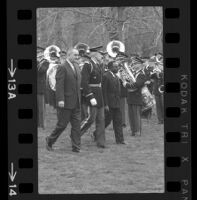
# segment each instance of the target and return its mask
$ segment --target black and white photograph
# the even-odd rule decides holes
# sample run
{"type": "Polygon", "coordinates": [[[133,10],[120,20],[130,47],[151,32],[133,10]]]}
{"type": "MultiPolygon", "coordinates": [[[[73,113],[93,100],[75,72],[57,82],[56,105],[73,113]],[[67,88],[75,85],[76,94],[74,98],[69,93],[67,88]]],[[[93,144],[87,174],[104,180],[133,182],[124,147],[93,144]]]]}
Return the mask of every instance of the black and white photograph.
{"type": "Polygon", "coordinates": [[[38,194],[98,194],[131,193],[164,193],[165,185],[164,140],[164,78],[163,55],[163,7],[81,7],[37,8],[37,118],[38,152],[38,194]]]}

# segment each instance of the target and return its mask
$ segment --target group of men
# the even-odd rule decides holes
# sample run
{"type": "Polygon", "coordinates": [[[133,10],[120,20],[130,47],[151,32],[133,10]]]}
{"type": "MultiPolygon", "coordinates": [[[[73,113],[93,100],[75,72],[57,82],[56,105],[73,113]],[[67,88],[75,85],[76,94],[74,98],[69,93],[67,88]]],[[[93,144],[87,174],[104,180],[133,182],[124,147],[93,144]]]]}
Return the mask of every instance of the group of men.
{"type": "MultiPolygon", "coordinates": [[[[53,87],[53,81],[47,80],[52,67],[56,69],[54,80],[54,87],[53,94],[55,98],[55,107],[57,111],[57,122],[56,126],[50,135],[46,137],[46,149],[52,152],[54,143],[66,128],[69,122],[71,125],[71,132],[72,152],[80,152],[81,138],[85,132],[87,132],[94,122],[95,124],[95,130],[93,133],[94,140],[98,148],[106,148],[105,130],[112,121],[115,137],[116,144],[126,144],[123,134],[123,129],[126,125],[125,118],[125,99],[127,98],[129,118],[131,133],[132,136],[136,136],[141,135],[141,107],[143,103],[142,101],[141,90],[147,80],[146,78],[146,74],[140,74],[136,80],[136,82],[132,85],[125,81],[122,81],[118,75],[119,63],[112,59],[108,55],[104,56],[100,53],[93,51],[94,52],[89,51],[89,48],[86,44],[80,43],[74,47],[68,50],[66,57],[62,57],[58,51],[61,51],[54,46],[47,52],[50,58],[51,59],[38,60],[38,109],[42,109],[45,100],[43,96],[46,84],[47,82],[49,87],[53,87]]],[[[43,120],[38,120],[40,126],[44,127],[44,123],[43,120]]],[[[41,119],[44,112],[39,111],[38,118],[41,119]]],[[[163,114],[159,113],[160,117],[162,118],[163,114]]],[[[163,123],[163,119],[159,119],[161,123],[163,123]]]]}

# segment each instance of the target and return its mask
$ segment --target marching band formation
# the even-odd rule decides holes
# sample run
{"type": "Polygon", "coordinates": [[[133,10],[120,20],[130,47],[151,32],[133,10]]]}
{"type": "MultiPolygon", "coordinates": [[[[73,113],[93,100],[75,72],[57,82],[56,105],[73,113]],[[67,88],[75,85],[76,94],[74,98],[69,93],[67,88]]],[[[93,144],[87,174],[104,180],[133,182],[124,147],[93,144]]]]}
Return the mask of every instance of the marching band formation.
{"type": "Polygon", "coordinates": [[[57,123],[54,129],[46,139],[46,147],[48,151],[53,151],[53,145],[70,122],[71,130],[72,152],[80,152],[81,138],[95,122],[95,129],[92,135],[98,148],[105,148],[105,130],[112,121],[115,137],[116,144],[126,144],[124,138],[123,129],[126,125],[125,118],[125,104],[128,103],[128,112],[130,128],[132,136],[141,136],[141,117],[150,117],[153,106],[156,104],[158,123],[163,125],[163,89],[163,57],[161,53],[156,54],[149,58],[144,58],[137,55],[133,55],[129,56],[125,54],[125,46],[121,41],[114,40],[108,43],[105,52],[101,50],[102,46],[91,48],[86,44],[82,43],[78,43],[75,47],[71,48],[66,52],[61,51],[59,47],[52,45],[43,50],[40,46],[37,50],[37,74],[38,72],[37,83],[38,127],[44,128],[45,110],[45,103],[49,104],[55,108],[57,112],[57,123]]]}

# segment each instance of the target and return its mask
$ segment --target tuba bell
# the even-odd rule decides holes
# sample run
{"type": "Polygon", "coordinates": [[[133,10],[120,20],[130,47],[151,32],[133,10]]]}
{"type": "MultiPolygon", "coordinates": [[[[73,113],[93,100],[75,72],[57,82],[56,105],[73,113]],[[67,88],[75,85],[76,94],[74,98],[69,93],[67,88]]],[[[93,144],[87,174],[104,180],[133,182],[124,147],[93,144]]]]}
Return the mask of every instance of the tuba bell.
{"type": "Polygon", "coordinates": [[[44,51],[44,58],[50,62],[51,63],[58,62],[53,59],[54,58],[58,59],[57,60],[61,57],[60,56],[61,51],[59,47],[55,45],[51,45],[47,47],[44,51]]]}
{"type": "Polygon", "coordinates": [[[131,84],[135,83],[136,81],[136,80],[132,72],[132,71],[129,66],[128,61],[128,57],[125,53],[125,46],[122,42],[117,40],[112,40],[114,41],[110,41],[107,45],[106,50],[109,56],[113,58],[116,63],[119,64],[119,73],[118,71],[119,77],[122,81],[122,82],[126,82],[125,81],[131,84]]]}
{"type": "Polygon", "coordinates": [[[113,58],[118,57],[116,56],[120,53],[124,53],[125,51],[125,46],[121,41],[115,40],[110,41],[107,45],[106,50],[109,55],[113,58]]]}

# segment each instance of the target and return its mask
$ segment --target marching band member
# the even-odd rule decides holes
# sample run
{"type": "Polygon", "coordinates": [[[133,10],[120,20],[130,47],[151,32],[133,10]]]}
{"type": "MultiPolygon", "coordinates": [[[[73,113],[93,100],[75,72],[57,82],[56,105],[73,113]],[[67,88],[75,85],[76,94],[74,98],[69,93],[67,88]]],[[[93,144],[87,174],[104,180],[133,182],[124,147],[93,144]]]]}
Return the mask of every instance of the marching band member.
{"type": "Polygon", "coordinates": [[[163,95],[163,91],[160,89],[163,84],[163,79],[162,74],[159,78],[155,73],[153,77],[152,75],[153,85],[153,93],[155,97],[156,106],[156,110],[157,114],[158,124],[163,124],[164,122],[164,110],[163,95]]]}
{"type": "MultiPolygon", "coordinates": [[[[115,60],[117,56],[118,52],[123,52],[125,51],[125,47],[123,43],[119,41],[115,40],[114,40],[110,42],[109,42],[106,48],[106,51],[107,49],[109,60],[111,57],[111,61],[115,60]]],[[[127,94],[127,90],[123,85],[121,80],[120,83],[121,93],[120,106],[122,118],[122,127],[126,127],[126,123],[125,108],[126,98],[127,94]]]]}
{"type": "Polygon", "coordinates": [[[147,79],[146,80],[146,75],[143,73],[138,73],[140,74],[135,77],[136,78],[136,82],[132,84],[132,85],[126,82],[123,82],[123,86],[127,88],[128,89],[127,98],[128,108],[129,120],[131,131],[131,135],[134,136],[140,136],[141,134],[141,110],[143,103],[141,90],[145,83],[147,79]]]}
{"type": "Polygon", "coordinates": [[[71,125],[71,136],[70,134],[72,145],[72,152],[80,152],[80,124],[81,120],[80,101],[80,93],[81,75],[79,67],[77,61],[79,57],[79,53],[77,49],[70,49],[67,54],[67,58],[64,64],[59,65],[57,69],[56,76],[56,92],[57,112],[57,116],[58,120],[55,128],[51,134],[46,139],[46,147],[49,151],[53,150],[52,146],[65,129],[70,121],[71,125]]]}
{"type": "Polygon", "coordinates": [[[126,111],[125,113],[126,105],[127,90],[123,85],[121,80],[120,82],[121,88],[121,95],[120,104],[122,119],[122,127],[125,128],[126,126],[126,111]]]}
{"type": "MultiPolygon", "coordinates": [[[[133,137],[135,135],[141,135],[141,108],[143,104],[141,90],[142,86],[143,87],[146,80],[146,75],[142,73],[138,73],[135,77],[136,78],[136,82],[132,84],[132,85],[125,80],[122,80],[122,83],[125,88],[127,88],[127,101],[128,105],[129,121],[133,137]]],[[[115,57],[119,60],[120,58],[120,61],[123,56],[123,59],[127,57],[127,56],[128,55],[124,54],[125,50],[125,47],[123,43],[119,41],[113,40],[115,41],[111,41],[107,46],[107,50],[110,56],[115,57]]]]}
{"type": "MultiPolygon", "coordinates": [[[[90,57],[84,64],[81,73],[82,78],[81,85],[82,91],[86,99],[88,105],[90,109],[89,111],[89,115],[86,119],[82,121],[81,126],[81,136],[89,129],[94,122],[96,123],[95,140],[96,138],[97,147],[101,148],[105,148],[105,132],[104,111],[104,106],[102,90],[101,81],[102,83],[102,69],[99,63],[98,62],[98,57],[97,53],[93,52],[95,53],[89,53],[90,57]]],[[[75,48],[81,48],[81,46],[85,45],[86,47],[85,48],[89,49],[89,47],[85,44],[80,44],[75,48]]]]}
{"type": "Polygon", "coordinates": [[[113,127],[115,135],[116,143],[119,144],[127,144],[124,142],[123,131],[122,122],[121,103],[121,89],[119,77],[115,74],[118,72],[118,65],[114,62],[109,62],[108,65],[108,71],[104,74],[103,79],[103,91],[105,108],[107,112],[106,111],[105,120],[105,129],[113,120],[113,127]]]}
{"type": "Polygon", "coordinates": [[[164,108],[163,99],[163,95],[161,91],[159,91],[159,88],[161,84],[162,80],[156,77],[154,78],[153,79],[153,93],[155,97],[156,105],[157,119],[158,117],[158,124],[163,124],[164,122],[164,108]]]}
{"type": "Polygon", "coordinates": [[[149,62],[156,66],[157,72],[158,73],[154,73],[151,75],[151,79],[153,84],[153,94],[155,98],[156,106],[156,111],[158,120],[158,124],[163,124],[164,120],[164,112],[163,95],[163,88],[162,88],[164,83],[163,82],[163,57],[161,53],[157,53],[149,59],[149,62]]]}
{"type": "Polygon", "coordinates": [[[55,86],[56,82],[55,77],[57,69],[60,63],[61,58],[60,53],[61,51],[59,47],[55,45],[51,45],[45,49],[44,53],[45,59],[49,62],[49,66],[47,71],[46,74],[46,95],[47,103],[54,108],[56,108],[55,90],[55,86]]]}
{"type": "Polygon", "coordinates": [[[37,58],[37,111],[38,127],[45,128],[45,102],[46,80],[46,73],[48,69],[49,65],[49,64],[48,60],[45,59],[43,54],[43,50],[39,52],[38,51],[37,58]]]}

